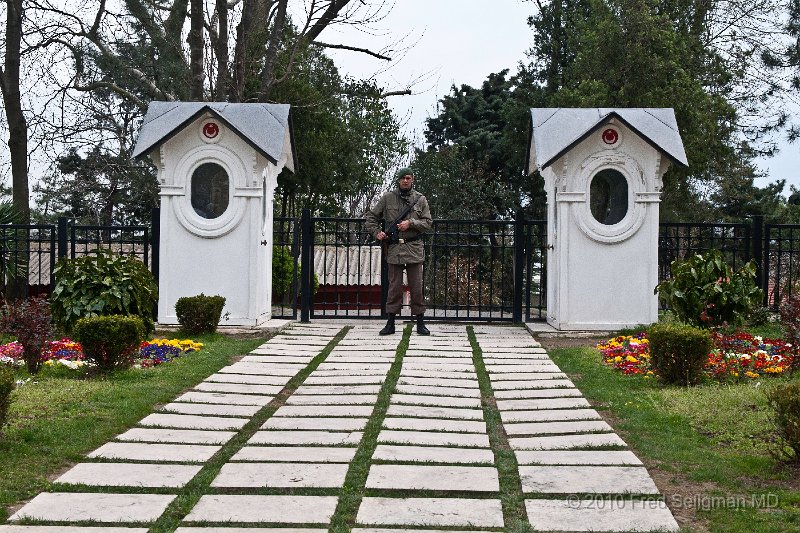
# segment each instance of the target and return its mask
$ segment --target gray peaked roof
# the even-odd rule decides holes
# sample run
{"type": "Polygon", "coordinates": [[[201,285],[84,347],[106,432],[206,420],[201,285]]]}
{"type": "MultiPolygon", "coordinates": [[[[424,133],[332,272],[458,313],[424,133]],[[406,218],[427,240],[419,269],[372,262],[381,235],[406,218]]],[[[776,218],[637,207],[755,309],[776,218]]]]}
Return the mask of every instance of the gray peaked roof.
{"type": "Polygon", "coordinates": [[[531,131],[526,166],[529,174],[548,167],[568,151],[601,127],[615,118],[636,133],[647,142],[675,163],[688,167],[688,163],[678,128],[673,109],[669,108],[532,108],[531,113],[531,131]]]}
{"type": "Polygon", "coordinates": [[[154,101],[149,104],[133,154],[134,157],[144,156],[161,145],[207,111],[216,116],[256,150],[275,164],[284,152],[288,152],[289,156],[286,166],[293,172],[297,167],[293,136],[289,114],[290,108],[288,104],[203,102],[170,102],[154,101]],[[291,146],[284,146],[288,131],[291,146]]]}

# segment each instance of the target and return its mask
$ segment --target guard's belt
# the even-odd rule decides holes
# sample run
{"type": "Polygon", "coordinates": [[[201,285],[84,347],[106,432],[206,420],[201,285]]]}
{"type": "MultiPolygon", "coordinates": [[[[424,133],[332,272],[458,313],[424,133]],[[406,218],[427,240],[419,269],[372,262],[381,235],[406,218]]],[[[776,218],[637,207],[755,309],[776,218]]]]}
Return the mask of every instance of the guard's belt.
{"type": "Polygon", "coordinates": [[[412,242],[420,239],[422,238],[421,234],[416,236],[411,237],[404,239],[402,238],[398,239],[398,244],[403,244],[412,242]]]}

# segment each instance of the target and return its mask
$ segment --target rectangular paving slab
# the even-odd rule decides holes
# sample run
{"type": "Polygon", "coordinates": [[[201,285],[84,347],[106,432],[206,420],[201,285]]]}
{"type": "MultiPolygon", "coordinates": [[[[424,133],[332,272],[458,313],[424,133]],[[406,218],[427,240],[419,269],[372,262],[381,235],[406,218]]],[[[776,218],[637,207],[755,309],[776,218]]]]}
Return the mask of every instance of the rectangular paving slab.
{"type": "Polygon", "coordinates": [[[347,395],[342,394],[338,395],[292,395],[286,400],[286,405],[374,405],[377,400],[377,394],[347,395]]]}
{"type": "Polygon", "coordinates": [[[194,444],[224,444],[236,434],[230,431],[185,430],[177,429],[163,429],[133,428],[116,437],[116,440],[123,441],[150,442],[164,442],[194,444]]]}
{"type": "Polygon", "coordinates": [[[588,401],[583,398],[543,398],[541,399],[503,400],[497,400],[497,406],[500,411],[523,410],[554,409],[585,408],[591,407],[588,401]]]}
{"type": "Polygon", "coordinates": [[[415,369],[404,366],[401,373],[401,377],[410,377],[443,380],[466,380],[475,381],[478,379],[474,369],[454,371],[427,369],[415,369]]]}
{"type": "Polygon", "coordinates": [[[238,362],[223,368],[218,371],[220,373],[225,373],[251,375],[256,375],[279,376],[292,377],[298,373],[300,369],[294,368],[278,368],[269,365],[256,363],[242,363],[238,362]]]}
{"type": "Polygon", "coordinates": [[[491,377],[494,374],[519,373],[544,372],[553,373],[562,371],[556,364],[543,360],[541,361],[532,361],[527,364],[512,365],[510,364],[487,364],[486,368],[491,377]]]}
{"type": "Polygon", "coordinates": [[[55,483],[74,484],[81,484],[93,486],[124,487],[168,487],[175,488],[185,486],[201,469],[202,465],[183,465],[161,464],[131,463],[79,463],[57,479],[55,483]]]}
{"type": "Polygon", "coordinates": [[[362,437],[362,432],[337,432],[315,431],[281,431],[273,430],[271,431],[259,431],[255,433],[248,442],[248,444],[293,445],[326,445],[330,446],[343,445],[358,445],[362,437]]]}
{"type": "Polygon", "coordinates": [[[172,414],[154,413],[139,421],[138,425],[145,426],[172,428],[199,429],[215,430],[240,429],[249,421],[244,418],[221,417],[192,415],[172,414]]]}
{"type": "Polygon", "coordinates": [[[586,450],[555,451],[551,450],[539,451],[519,450],[515,452],[518,464],[523,465],[633,465],[642,466],[641,462],[631,451],[603,450],[586,450]]]}
{"type": "Polygon", "coordinates": [[[440,418],[444,419],[463,420],[483,420],[483,412],[479,409],[466,409],[445,407],[406,405],[390,405],[387,411],[387,416],[394,417],[440,418]]]}
{"type": "Polygon", "coordinates": [[[290,378],[286,376],[270,376],[246,374],[229,374],[217,373],[206,378],[205,382],[232,383],[264,385],[274,385],[284,387],[288,382],[290,378]]]}
{"type": "Polygon", "coordinates": [[[524,493],[575,494],[587,493],[610,494],[660,494],[653,481],[644,467],[624,466],[574,466],[537,465],[535,466],[520,466],[519,471],[522,487],[524,493]]]}
{"type": "Polygon", "coordinates": [[[358,449],[354,447],[323,447],[319,446],[309,447],[293,446],[289,447],[273,446],[245,446],[232,457],[231,461],[256,462],[285,462],[308,463],[350,463],[358,449]]]}
{"type": "Polygon", "coordinates": [[[343,485],[349,464],[295,463],[228,463],[223,466],[210,486],[218,488],[242,487],[297,488],[337,488],[343,485]]]}
{"type": "Polygon", "coordinates": [[[393,394],[390,401],[397,404],[416,405],[431,406],[446,407],[481,408],[480,398],[469,398],[438,396],[429,396],[409,394],[393,394]]]}
{"type": "Polygon", "coordinates": [[[533,435],[556,434],[582,433],[613,432],[613,428],[604,421],[565,421],[561,422],[539,422],[503,424],[508,435],[533,435]]]}
{"type": "Polygon", "coordinates": [[[368,405],[284,405],[274,413],[272,418],[281,417],[370,417],[375,407],[368,405]]]}
{"type": "Polygon", "coordinates": [[[243,405],[247,405],[266,406],[273,398],[273,396],[263,396],[252,394],[244,394],[201,392],[190,391],[178,397],[175,401],[180,402],[205,403],[243,405]]]}
{"type": "Polygon", "coordinates": [[[366,525],[399,525],[432,526],[475,527],[499,528],[503,527],[502,509],[500,500],[492,499],[444,498],[398,498],[364,497],[358,511],[356,523],[366,525]]]}
{"type": "Polygon", "coordinates": [[[425,386],[398,384],[395,389],[396,394],[443,396],[463,398],[480,398],[480,390],[476,388],[451,387],[447,386],[425,386]]]}
{"type": "Polygon", "coordinates": [[[207,392],[218,392],[244,394],[266,395],[273,396],[278,393],[283,389],[283,385],[272,385],[250,384],[211,382],[201,382],[195,388],[195,390],[207,392]]]}
{"type": "Polygon", "coordinates": [[[159,444],[153,443],[109,442],[86,455],[91,458],[121,459],[126,460],[172,462],[186,462],[201,463],[209,460],[222,447],[218,445],[159,444]]]}
{"type": "Polygon", "coordinates": [[[505,390],[495,391],[495,396],[497,400],[520,399],[553,398],[576,397],[582,397],[581,392],[575,388],[563,388],[543,389],[537,388],[535,389],[505,390]]]}
{"type": "Polygon", "coordinates": [[[179,527],[174,533],[328,533],[328,528],[293,527],[291,528],[281,527],[192,527],[179,527]]]}
{"type": "Polygon", "coordinates": [[[539,422],[562,421],[600,420],[601,418],[598,412],[593,409],[541,409],[543,410],[520,411],[503,411],[501,415],[504,425],[520,422],[539,422]]]}
{"type": "Polygon", "coordinates": [[[444,379],[437,377],[419,377],[403,375],[399,376],[399,383],[405,385],[444,387],[461,387],[471,389],[479,389],[479,384],[476,376],[472,379],[444,379]]]}
{"type": "Polygon", "coordinates": [[[381,385],[370,384],[364,385],[344,385],[336,386],[308,385],[304,384],[297,388],[294,395],[328,395],[373,394],[377,395],[380,391],[381,385]]]}
{"type": "Polygon", "coordinates": [[[239,405],[209,404],[175,402],[164,405],[159,409],[162,411],[185,414],[198,415],[202,415],[244,417],[251,417],[261,409],[261,406],[239,405]]]}
{"type": "Polygon", "coordinates": [[[385,378],[388,369],[377,369],[365,368],[361,368],[344,370],[335,370],[321,369],[319,368],[313,372],[312,376],[323,377],[340,377],[363,376],[380,376],[385,378]]]}
{"type": "Polygon", "coordinates": [[[319,376],[312,374],[304,381],[303,385],[339,385],[362,384],[382,384],[385,380],[385,375],[369,375],[347,376],[319,376]]]}
{"type": "Polygon", "coordinates": [[[552,500],[532,499],[524,501],[529,520],[534,529],[538,531],[638,531],[679,531],[678,525],[664,502],[655,500],[621,500],[613,499],[606,502],[594,498],[583,500],[552,500]]]}
{"type": "Polygon", "coordinates": [[[486,424],[482,421],[450,420],[435,418],[400,418],[388,417],[384,419],[383,426],[388,429],[403,430],[426,431],[439,431],[469,433],[486,433],[486,424]]]}
{"type": "Polygon", "coordinates": [[[627,446],[624,442],[618,435],[611,433],[605,434],[592,434],[570,435],[518,438],[510,438],[509,443],[513,449],[518,450],[578,449],[579,448],[584,448],[618,446],[627,446]]]}
{"type": "Polygon", "coordinates": [[[407,444],[438,446],[473,447],[488,448],[489,444],[488,435],[482,434],[474,434],[439,432],[405,431],[395,430],[382,430],[378,436],[378,443],[407,444]]]}
{"type": "Polygon", "coordinates": [[[519,372],[515,373],[493,373],[489,375],[493,386],[497,383],[505,381],[541,380],[550,379],[565,379],[568,377],[562,372],[519,372]]]}
{"type": "Polygon", "coordinates": [[[482,466],[418,465],[388,465],[378,464],[370,467],[366,484],[366,489],[409,490],[438,490],[488,492],[499,492],[498,472],[494,467],[482,466]]]}
{"type": "Polygon", "coordinates": [[[268,363],[291,363],[306,364],[310,363],[314,356],[299,356],[277,355],[259,355],[253,354],[241,358],[241,362],[268,363]]]}
{"type": "Polygon", "coordinates": [[[572,388],[576,386],[568,379],[551,379],[528,379],[516,381],[500,381],[496,382],[492,379],[492,389],[496,391],[530,389],[572,388]]]}
{"type": "Polygon", "coordinates": [[[446,372],[451,373],[458,372],[475,373],[475,368],[471,361],[468,363],[451,364],[423,362],[411,362],[407,360],[403,360],[403,372],[407,373],[411,371],[436,372],[446,372]]]}
{"type": "Polygon", "coordinates": [[[97,527],[65,526],[14,526],[6,525],[0,527],[0,533],[147,533],[147,527],[107,527],[109,526],[97,527]]]}
{"type": "Polygon", "coordinates": [[[337,496],[297,496],[275,495],[204,495],[185,518],[184,522],[198,522],[202,521],[219,522],[250,523],[323,524],[328,524],[335,510],[338,500],[337,496]]]}
{"type": "Polygon", "coordinates": [[[463,464],[494,464],[494,456],[491,450],[478,448],[455,448],[431,446],[418,446],[378,444],[372,458],[375,461],[400,462],[463,464]]]}
{"type": "Polygon", "coordinates": [[[366,425],[368,419],[364,418],[345,418],[341,417],[335,418],[288,418],[284,417],[278,418],[273,417],[265,422],[262,426],[262,429],[291,430],[316,430],[339,431],[351,431],[362,430],[366,425]]]}
{"type": "Polygon", "coordinates": [[[394,529],[372,528],[353,528],[351,531],[355,533],[481,533],[477,531],[455,530],[441,530],[419,529],[394,529]]]}
{"type": "Polygon", "coordinates": [[[489,357],[484,356],[484,362],[486,366],[505,365],[524,365],[533,364],[552,363],[549,357],[541,353],[540,355],[528,357],[505,358],[489,357]]]}
{"type": "Polygon", "coordinates": [[[67,493],[41,493],[10,517],[10,522],[25,519],[72,522],[93,520],[102,523],[125,522],[153,522],[161,515],[176,496],[172,495],[148,494],[67,493]]]}

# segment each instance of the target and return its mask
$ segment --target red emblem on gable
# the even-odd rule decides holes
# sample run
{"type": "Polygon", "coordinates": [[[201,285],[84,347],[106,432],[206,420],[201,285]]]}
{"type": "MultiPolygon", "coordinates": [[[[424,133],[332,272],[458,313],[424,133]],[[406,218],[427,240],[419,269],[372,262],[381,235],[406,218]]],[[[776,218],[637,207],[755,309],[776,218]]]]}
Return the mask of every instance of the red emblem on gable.
{"type": "Polygon", "coordinates": [[[602,134],[602,138],[603,142],[609,145],[612,145],[617,143],[619,139],[619,135],[617,131],[611,128],[609,128],[604,130],[602,134]]]}
{"type": "Polygon", "coordinates": [[[216,123],[208,122],[203,127],[203,133],[206,138],[212,139],[216,137],[219,133],[219,127],[216,123]]]}

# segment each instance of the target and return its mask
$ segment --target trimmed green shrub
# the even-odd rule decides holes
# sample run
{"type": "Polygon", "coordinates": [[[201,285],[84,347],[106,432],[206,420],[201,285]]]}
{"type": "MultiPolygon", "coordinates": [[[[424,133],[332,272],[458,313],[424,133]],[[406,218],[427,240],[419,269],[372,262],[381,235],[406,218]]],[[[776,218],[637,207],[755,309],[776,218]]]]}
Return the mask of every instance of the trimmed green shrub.
{"type": "Polygon", "coordinates": [[[0,317],[0,329],[5,334],[13,335],[23,348],[23,357],[29,374],[37,374],[43,362],[41,357],[47,341],[53,337],[54,331],[50,305],[43,296],[39,296],[6,304],[0,317]]]}
{"type": "Polygon", "coordinates": [[[87,317],[110,315],[135,315],[140,317],[148,333],[154,330],[152,315],[153,307],[158,298],[157,284],[144,263],[132,257],[119,255],[99,248],[95,254],[72,259],[63,259],[58,262],[53,272],[55,283],[51,298],[53,315],[56,323],[70,334],[77,320],[87,317]]]}
{"type": "Polygon", "coordinates": [[[768,404],[773,410],[774,421],[781,446],[780,450],[782,455],[800,463],[800,383],[795,383],[784,385],[778,385],[766,393],[768,404]],[[786,448],[792,449],[792,453],[788,452],[786,448]]]}
{"type": "Polygon", "coordinates": [[[735,272],[725,261],[720,250],[712,250],[703,254],[697,254],[685,261],[673,261],[671,267],[672,279],[660,283],[655,290],[658,295],[670,308],[681,322],[703,328],[740,325],[748,316],[751,311],[760,305],[763,298],[763,291],[757,287],[755,263],[751,261],[735,272]]]}
{"type": "Polygon", "coordinates": [[[0,430],[6,422],[8,410],[11,402],[11,394],[16,386],[14,375],[11,369],[0,365],[0,430]]]}
{"type": "MultiPolygon", "coordinates": [[[[291,288],[294,278],[294,269],[295,261],[288,247],[280,246],[273,246],[272,269],[272,292],[274,300],[283,298],[291,288]]],[[[300,266],[298,263],[298,283],[299,277],[300,266]]]]}
{"type": "Polygon", "coordinates": [[[223,296],[218,295],[212,296],[207,296],[201,293],[200,295],[188,297],[182,297],[177,300],[175,307],[177,318],[182,330],[186,333],[191,335],[215,332],[219,323],[226,300],[223,296]]]}
{"type": "Polygon", "coordinates": [[[97,365],[98,369],[104,372],[128,368],[132,365],[141,343],[145,337],[145,327],[140,317],[132,315],[110,315],[81,318],[73,326],[73,337],[82,345],[85,358],[97,365]]]}
{"type": "MultiPolygon", "coordinates": [[[[281,301],[287,303],[291,303],[291,298],[290,294],[294,280],[295,259],[288,247],[275,245],[273,246],[272,269],[272,299],[273,303],[281,301]]],[[[319,287],[319,279],[315,272],[312,281],[313,285],[312,290],[312,294],[316,293],[319,287]]],[[[301,266],[298,259],[297,268],[297,288],[298,294],[300,289],[301,271],[301,266]]]]}
{"type": "Polygon", "coordinates": [[[651,363],[653,368],[663,381],[670,384],[693,385],[700,382],[703,376],[703,369],[707,362],[712,343],[709,333],[705,330],[687,325],[664,323],[654,324],[649,330],[648,334],[651,363]]]}

